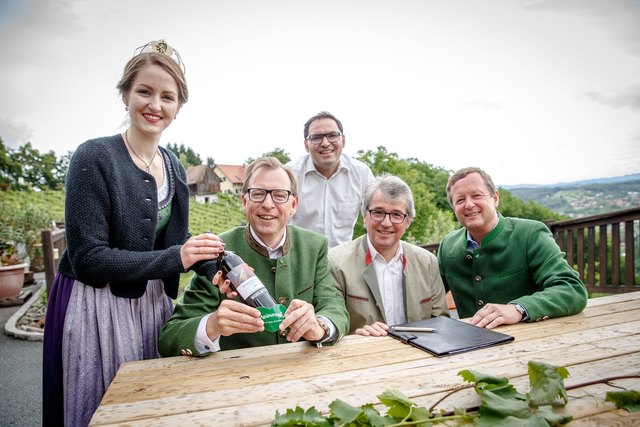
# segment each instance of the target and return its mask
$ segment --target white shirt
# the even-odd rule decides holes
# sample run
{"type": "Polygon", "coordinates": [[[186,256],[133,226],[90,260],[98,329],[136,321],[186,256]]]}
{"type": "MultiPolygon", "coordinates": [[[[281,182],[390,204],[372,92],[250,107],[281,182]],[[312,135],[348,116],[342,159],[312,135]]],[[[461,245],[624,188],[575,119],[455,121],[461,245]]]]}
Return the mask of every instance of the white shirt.
{"type": "Polygon", "coordinates": [[[399,244],[395,255],[388,263],[383,256],[376,251],[367,234],[368,246],[371,256],[372,263],[376,276],[379,287],[385,314],[386,324],[391,325],[403,324],[407,322],[404,300],[403,277],[404,261],[404,257],[401,244],[399,244]]]}
{"type": "Polygon", "coordinates": [[[336,172],[328,180],[315,169],[310,153],[297,159],[288,162],[287,166],[293,170],[298,180],[298,190],[299,202],[295,215],[291,218],[290,223],[297,226],[320,233],[327,237],[329,248],[334,247],[341,243],[351,241],[353,236],[353,229],[358,217],[367,184],[374,178],[370,169],[365,163],[342,154],[340,158],[340,164],[336,172]]]}

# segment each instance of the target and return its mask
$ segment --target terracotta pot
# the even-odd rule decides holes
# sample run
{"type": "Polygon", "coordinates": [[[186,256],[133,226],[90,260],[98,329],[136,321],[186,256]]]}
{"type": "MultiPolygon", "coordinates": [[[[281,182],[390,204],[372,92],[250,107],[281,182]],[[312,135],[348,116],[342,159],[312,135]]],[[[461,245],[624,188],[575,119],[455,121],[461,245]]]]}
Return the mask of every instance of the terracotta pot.
{"type": "Polygon", "coordinates": [[[23,287],[25,270],[27,264],[19,264],[15,265],[5,266],[0,267],[0,299],[8,299],[17,297],[20,293],[23,287]]]}

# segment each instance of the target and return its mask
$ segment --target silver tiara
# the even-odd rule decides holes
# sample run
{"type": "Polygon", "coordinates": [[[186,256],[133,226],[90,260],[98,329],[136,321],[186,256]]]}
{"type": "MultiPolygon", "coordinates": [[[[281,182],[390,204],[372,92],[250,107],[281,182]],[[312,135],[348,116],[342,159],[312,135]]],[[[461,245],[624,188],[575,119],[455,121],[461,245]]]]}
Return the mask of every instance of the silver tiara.
{"type": "Polygon", "coordinates": [[[178,63],[183,72],[186,73],[186,68],[178,52],[167,43],[164,39],[152,41],[135,49],[134,56],[139,55],[143,53],[149,53],[154,52],[163,54],[168,56],[178,63]]]}

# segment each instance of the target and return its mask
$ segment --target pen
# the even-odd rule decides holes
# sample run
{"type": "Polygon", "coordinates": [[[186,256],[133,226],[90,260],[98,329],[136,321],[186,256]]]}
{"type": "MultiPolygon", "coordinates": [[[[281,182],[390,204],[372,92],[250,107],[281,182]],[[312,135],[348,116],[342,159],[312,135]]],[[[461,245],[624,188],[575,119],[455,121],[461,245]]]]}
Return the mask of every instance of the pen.
{"type": "Polygon", "coordinates": [[[418,332],[437,332],[437,329],[424,327],[409,327],[397,326],[393,326],[392,329],[396,331],[418,332]]]}

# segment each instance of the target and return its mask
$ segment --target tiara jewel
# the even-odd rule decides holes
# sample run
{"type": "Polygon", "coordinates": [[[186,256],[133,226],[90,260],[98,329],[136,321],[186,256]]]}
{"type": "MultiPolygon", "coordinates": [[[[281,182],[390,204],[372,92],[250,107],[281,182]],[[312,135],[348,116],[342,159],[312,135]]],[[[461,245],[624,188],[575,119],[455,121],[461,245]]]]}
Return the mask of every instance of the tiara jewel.
{"type": "Polygon", "coordinates": [[[160,53],[166,55],[170,57],[177,62],[180,67],[185,74],[186,72],[186,68],[180,57],[179,53],[169,45],[164,39],[152,41],[135,49],[134,56],[140,55],[140,54],[153,52],[160,53]]]}

